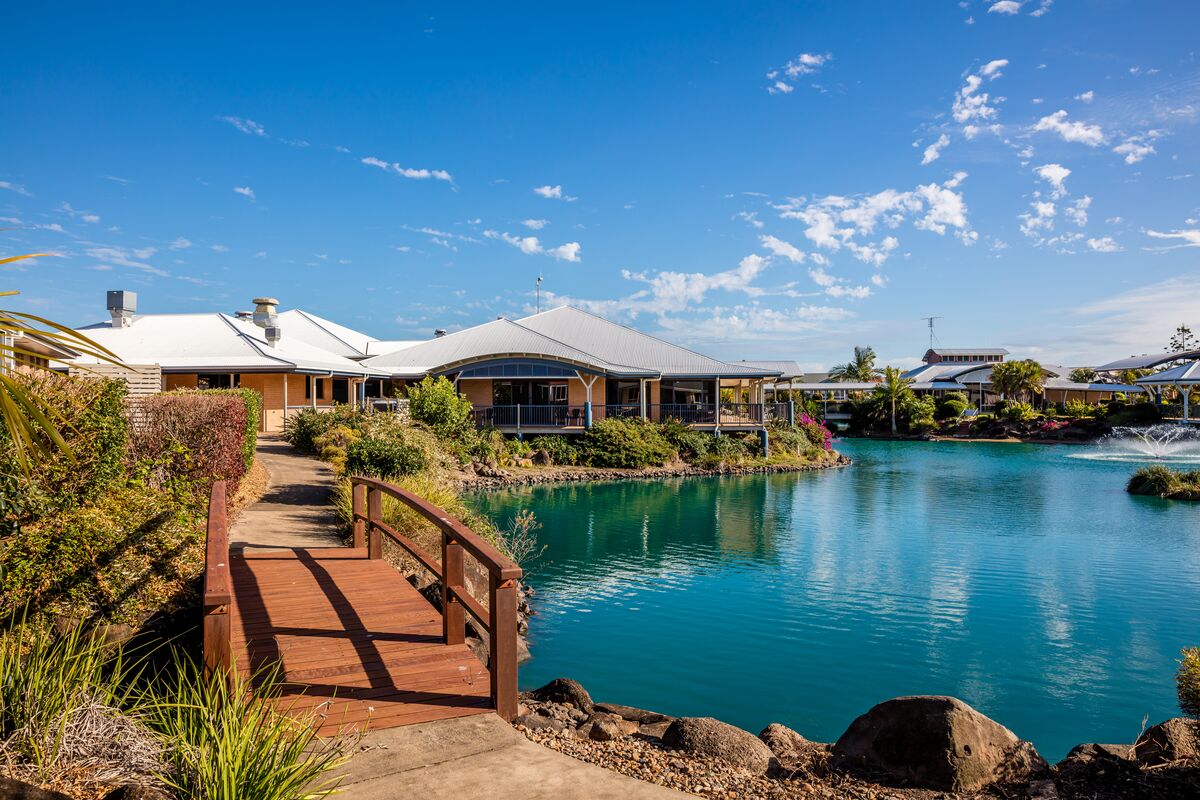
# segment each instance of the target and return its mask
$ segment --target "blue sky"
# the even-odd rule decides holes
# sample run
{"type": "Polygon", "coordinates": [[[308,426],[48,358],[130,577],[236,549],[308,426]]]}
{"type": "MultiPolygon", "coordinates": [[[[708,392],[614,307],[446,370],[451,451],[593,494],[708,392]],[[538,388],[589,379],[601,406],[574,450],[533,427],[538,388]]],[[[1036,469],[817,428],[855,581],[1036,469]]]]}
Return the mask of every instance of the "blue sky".
{"type": "Polygon", "coordinates": [[[1200,325],[1200,69],[1196,52],[1200,3],[1121,0],[864,2],[832,1],[767,4],[547,4],[428,6],[293,4],[183,8],[148,3],[134,13],[93,6],[7,9],[5,66],[0,79],[0,254],[47,250],[59,254],[11,271],[5,284],[23,292],[12,304],[79,324],[104,318],[104,289],[134,289],[143,312],[239,310],[263,293],[385,338],[412,338],[533,310],[535,277],[543,275],[543,305],[571,302],[726,358],[789,357],[815,369],[843,359],[853,344],[871,344],[887,362],[910,365],[928,345],[922,316],[938,315],[938,341],[947,346],[999,345],[1052,363],[1083,364],[1162,348],[1175,324],[1200,325]]]}

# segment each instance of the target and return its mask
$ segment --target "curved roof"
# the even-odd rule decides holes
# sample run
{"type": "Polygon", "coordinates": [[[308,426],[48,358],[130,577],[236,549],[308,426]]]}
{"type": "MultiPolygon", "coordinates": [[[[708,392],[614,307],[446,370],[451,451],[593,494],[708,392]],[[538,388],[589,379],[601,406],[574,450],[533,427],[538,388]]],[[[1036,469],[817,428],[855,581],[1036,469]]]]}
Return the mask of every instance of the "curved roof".
{"type": "MultiPolygon", "coordinates": [[[[267,342],[264,330],[253,323],[220,313],[164,314],[135,315],[127,327],[113,327],[110,321],[81,328],[91,339],[113,352],[123,361],[130,364],[158,364],[166,372],[290,372],[327,373],[357,377],[381,374],[364,368],[355,362],[295,337],[289,338],[286,329],[274,346],[267,342]]],[[[79,364],[97,363],[95,359],[80,357],[72,362],[79,364]]]]}
{"type": "Polygon", "coordinates": [[[1200,360],[1195,360],[1155,374],[1138,379],[1136,383],[1140,386],[1166,384],[1200,385],[1200,360]]]}
{"type": "Polygon", "coordinates": [[[1128,369],[1151,369],[1166,363],[1186,359],[1195,359],[1200,358],[1200,349],[1139,355],[1117,360],[1094,368],[1100,372],[1114,371],[1122,371],[1128,369]]]}

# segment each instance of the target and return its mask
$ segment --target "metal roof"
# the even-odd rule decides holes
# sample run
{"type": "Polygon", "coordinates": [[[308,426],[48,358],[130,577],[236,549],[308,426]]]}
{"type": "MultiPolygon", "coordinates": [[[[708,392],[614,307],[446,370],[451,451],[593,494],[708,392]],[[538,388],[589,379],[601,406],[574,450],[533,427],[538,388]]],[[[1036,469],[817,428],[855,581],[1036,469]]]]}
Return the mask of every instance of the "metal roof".
{"type": "Polygon", "coordinates": [[[740,360],[735,364],[779,372],[781,381],[805,376],[803,370],[797,362],[789,360],[740,360]]]}
{"type": "Polygon", "coordinates": [[[291,309],[277,314],[280,327],[288,338],[295,338],[347,358],[358,359],[367,356],[367,346],[375,338],[364,333],[346,327],[300,309],[291,309]]]}
{"type": "Polygon", "coordinates": [[[395,377],[420,377],[428,374],[446,372],[473,362],[510,357],[547,358],[610,374],[637,377],[658,377],[655,371],[611,362],[551,338],[511,320],[500,319],[430,340],[396,352],[370,358],[363,362],[364,366],[389,373],[395,377]]]}
{"type": "Polygon", "coordinates": [[[774,377],[780,374],[780,370],[723,362],[571,306],[563,306],[518,320],[516,324],[560,342],[569,343],[610,363],[632,365],[661,374],[663,378],[743,377],[748,378],[774,377]]]}
{"type": "Polygon", "coordinates": [[[785,384],[779,384],[775,387],[780,390],[811,391],[870,391],[881,384],[873,382],[848,382],[792,382],[785,384]]]}
{"type": "Polygon", "coordinates": [[[1200,385],[1200,360],[1195,360],[1158,373],[1138,379],[1136,382],[1139,386],[1167,384],[1200,385]]]}
{"type": "Polygon", "coordinates": [[[982,347],[978,348],[930,348],[927,352],[934,353],[940,355],[962,355],[966,356],[973,355],[1008,355],[1009,351],[1003,348],[987,347],[982,347]]]}
{"type": "Polygon", "coordinates": [[[1096,367],[1097,371],[1105,372],[1110,371],[1122,371],[1128,369],[1150,369],[1166,363],[1179,360],[1200,358],[1200,349],[1167,353],[1145,354],[1121,359],[1096,367]]]}
{"type": "MultiPolygon", "coordinates": [[[[353,361],[297,338],[289,338],[285,328],[282,338],[273,346],[266,341],[264,329],[251,322],[220,313],[164,314],[134,315],[128,327],[114,327],[107,321],[78,329],[129,364],[158,364],[166,372],[293,372],[326,373],[356,377],[381,374],[367,369],[353,361]]],[[[71,362],[78,364],[99,363],[94,359],[81,356],[71,362]]]]}

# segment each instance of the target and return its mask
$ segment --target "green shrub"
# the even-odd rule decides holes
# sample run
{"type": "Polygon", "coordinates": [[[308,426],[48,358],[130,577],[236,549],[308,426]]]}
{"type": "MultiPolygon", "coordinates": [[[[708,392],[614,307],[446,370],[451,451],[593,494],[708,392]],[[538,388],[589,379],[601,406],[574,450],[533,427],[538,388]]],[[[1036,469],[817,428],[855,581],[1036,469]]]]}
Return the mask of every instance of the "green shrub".
{"type": "Polygon", "coordinates": [[[48,457],[34,460],[27,474],[18,469],[16,455],[6,430],[0,427],[0,538],[16,533],[23,524],[94,499],[123,477],[128,428],[124,403],[126,390],[123,382],[114,380],[74,378],[41,370],[15,373],[11,378],[32,393],[43,413],[59,421],[63,437],[70,449],[70,456],[55,449],[48,457]]]}
{"type": "Polygon", "coordinates": [[[677,419],[669,419],[658,426],[663,437],[674,450],[686,461],[699,461],[711,451],[713,438],[712,434],[692,429],[677,419]]]}
{"type": "Polygon", "coordinates": [[[322,461],[329,462],[336,470],[340,471],[345,468],[348,448],[354,442],[362,438],[362,434],[357,430],[344,424],[339,424],[318,435],[314,440],[314,447],[322,461]]]}
{"type": "Polygon", "coordinates": [[[387,478],[413,474],[425,469],[426,463],[425,456],[421,449],[407,442],[402,438],[393,436],[388,438],[365,437],[351,442],[346,449],[345,469],[348,474],[373,476],[387,478]]]}
{"type": "Polygon", "coordinates": [[[744,437],[736,434],[723,434],[719,436],[713,436],[711,446],[705,458],[710,461],[715,460],[730,465],[738,465],[752,458],[755,454],[756,447],[744,437]]]}
{"type": "Polygon", "coordinates": [[[458,435],[472,427],[472,404],[466,397],[458,393],[453,383],[442,376],[436,378],[428,377],[408,388],[409,414],[414,420],[424,423],[443,435],[458,435]]]}
{"type": "Polygon", "coordinates": [[[1179,668],[1176,675],[1179,704],[1182,711],[1188,716],[1200,718],[1200,646],[1183,649],[1179,668]]]}
{"type": "Polygon", "coordinates": [[[529,443],[521,439],[513,438],[506,440],[505,447],[507,454],[510,459],[514,459],[527,458],[533,454],[533,448],[529,443]]]}
{"type": "Polygon", "coordinates": [[[803,427],[791,427],[785,423],[780,424],[774,423],[768,426],[769,446],[772,453],[789,456],[801,456],[816,450],[809,435],[803,427]]]}
{"type": "Polygon", "coordinates": [[[541,435],[533,438],[530,442],[530,446],[533,451],[544,450],[549,454],[552,464],[561,465],[572,465],[577,464],[580,456],[579,451],[565,435],[541,435]]]}
{"type": "Polygon", "coordinates": [[[1107,407],[1105,421],[1112,426],[1137,426],[1154,424],[1161,420],[1161,412],[1157,405],[1149,402],[1137,402],[1126,404],[1113,404],[1107,407]]]}
{"type": "Polygon", "coordinates": [[[585,463],[597,467],[639,468],[652,465],[661,465],[675,457],[675,452],[654,423],[639,419],[606,418],[595,422],[581,438],[579,449],[585,463]]]}
{"type": "Polygon", "coordinates": [[[999,412],[1000,416],[1007,421],[1012,422],[1021,422],[1030,420],[1035,417],[1035,411],[1029,403],[1018,401],[1008,401],[999,412]]]}
{"type": "Polygon", "coordinates": [[[1077,399],[1073,399],[1066,402],[1063,407],[1063,412],[1066,417],[1075,419],[1096,416],[1096,408],[1085,402],[1077,399]]]}
{"type": "Polygon", "coordinates": [[[308,408],[289,414],[285,422],[283,435],[284,439],[302,452],[313,455],[317,454],[316,438],[333,427],[343,425],[356,429],[360,428],[367,416],[349,406],[343,405],[336,405],[325,411],[308,408]]]}
{"type": "Polygon", "coordinates": [[[962,415],[969,405],[966,396],[961,392],[947,392],[936,401],[934,418],[938,420],[956,419],[962,415]]]}

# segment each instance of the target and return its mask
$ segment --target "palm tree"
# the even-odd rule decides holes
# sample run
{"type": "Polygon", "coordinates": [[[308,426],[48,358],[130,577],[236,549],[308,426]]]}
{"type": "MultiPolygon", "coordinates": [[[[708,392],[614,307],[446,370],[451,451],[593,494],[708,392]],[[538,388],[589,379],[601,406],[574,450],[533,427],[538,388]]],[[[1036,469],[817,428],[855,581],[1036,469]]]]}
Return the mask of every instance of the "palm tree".
{"type": "Polygon", "coordinates": [[[835,366],[829,373],[829,378],[834,381],[841,382],[873,382],[877,381],[881,373],[875,366],[876,355],[873,348],[855,346],[853,358],[849,362],[835,366]]]}
{"type": "Polygon", "coordinates": [[[1031,401],[1034,395],[1042,394],[1044,383],[1044,371],[1039,363],[1031,359],[1001,362],[992,368],[991,380],[994,390],[1006,397],[1027,398],[1031,401]]]}
{"type": "Polygon", "coordinates": [[[1081,367],[1073,370],[1069,373],[1069,378],[1072,382],[1081,383],[1093,383],[1097,378],[1097,371],[1089,367],[1081,367]]]}
{"type": "MultiPolygon", "coordinates": [[[[37,356],[21,344],[21,337],[34,336],[109,363],[120,363],[114,354],[77,331],[39,316],[8,310],[0,310],[0,412],[15,460],[21,470],[28,471],[31,456],[44,456],[56,450],[73,459],[73,454],[59,429],[70,423],[54,410],[44,408],[24,384],[15,378],[12,367],[19,356],[37,356]]],[[[50,255],[44,252],[0,258],[0,266],[21,260],[50,255]]],[[[0,297],[16,296],[17,291],[2,291],[0,297]]]]}
{"type": "Polygon", "coordinates": [[[903,377],[899,369],[889,366],[883,370],[882,380],[873,390],[874,397],[882,403],[890,404],[891,431],[892,435],[896,435],[898,431],[897,424],[897,405],[902,405],[913,397],[913,393],[910,387],[913,381],[903,377]]]}

